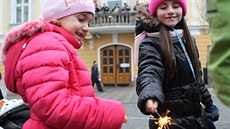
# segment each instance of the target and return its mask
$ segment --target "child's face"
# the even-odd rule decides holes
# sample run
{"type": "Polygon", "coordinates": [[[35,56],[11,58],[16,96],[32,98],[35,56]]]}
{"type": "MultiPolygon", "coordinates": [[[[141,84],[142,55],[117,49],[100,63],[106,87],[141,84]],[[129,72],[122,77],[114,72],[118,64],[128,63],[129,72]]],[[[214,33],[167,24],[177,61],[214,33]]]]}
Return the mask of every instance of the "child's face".
{"type": "Polygon", "coordinates": [[[62,29],[63,28],[70,33],[79,41],[83,41],[86,35],[89,30],[89,24],[92,22],[93,18],[93,14],[86,12],[81,12],[83,13],[79,13],[67,16],[60,19],[59,20],[61,24],[62,29]]]}
{"type": "Polygon", "coordinates": [[[174,1],[168,1],[161,3],[158,8],[156,12],[157,19],[162,23],[165,25],[170,26],[168,27],[173,27],[178,24],[181,20],[183,15],[182,13],[182,9],[179,3],[178,3],[174,1]]]}

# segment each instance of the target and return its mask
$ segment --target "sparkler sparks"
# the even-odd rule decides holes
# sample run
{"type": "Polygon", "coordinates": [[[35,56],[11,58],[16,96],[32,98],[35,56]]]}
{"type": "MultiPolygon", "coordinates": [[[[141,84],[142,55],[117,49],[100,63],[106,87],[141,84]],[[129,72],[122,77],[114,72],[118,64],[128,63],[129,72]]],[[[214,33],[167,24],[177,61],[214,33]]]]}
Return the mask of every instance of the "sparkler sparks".
{"type": "MultiPolygon", "coordinates": [[[[170,126],[172,124],[171,120],[172,122],[172,118],[167,116],[168,115],[170,111],[168,109],[164,117],[160,116],[161,115],[157,112],[156,112],[159,117],[158,121],[156,121],[154,122],[158,125],[158,129],[167,129],[169,124],[170,126]]],[[[152,117],[154,116],[149,116],[152,117]]]]}
{"type": "Polygon", "coordinates": [[[170,112],[170,110],[167,110],[165,114],[165,116],[161,116],[157,111],[156,114],[157,114],[159,118],[155,118],[154,116],[150,115],[150,118],[141,118],[137,117],[129,118],[129,120],[132,119],[136,120],[145,119],[149,119],[154,121],[155,123],[156,125],[157,123],[158,127],[157,129],[169,129],[168,125],[171,125],[176,126],[182,129],[186,129],[185,128],[181,126],[176,124],[177,123],[174,123],[172,118],[168,116],[167,116],[170,112]]]}
{"type": "Polygon", "coordinates": [[[164,117],[160,117],[158,121],[154,122],[159,125],[158,128],[159,129],[167,129],[167,125],[171,125],[172,124],[171,119],[172,121],[171,117],[166,116],[164,117]]]}

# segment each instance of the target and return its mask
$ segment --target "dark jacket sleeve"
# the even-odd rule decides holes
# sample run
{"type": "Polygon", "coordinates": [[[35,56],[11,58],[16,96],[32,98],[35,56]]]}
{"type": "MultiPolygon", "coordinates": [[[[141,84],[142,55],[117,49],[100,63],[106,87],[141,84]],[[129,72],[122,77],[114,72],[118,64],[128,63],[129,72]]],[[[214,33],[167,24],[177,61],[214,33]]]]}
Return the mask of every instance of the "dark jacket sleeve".
{"type": "Polygon", "coordinates": [[[147,99],[154,99],[160,102],[161,103],[163,103],[164,99],[163,88],[162,89],[164,74],[164,69],[160,52],[160,48],[159,44],[152,38],[149,37],[144,39],[140,46],[139,51],[138,71],[137,84],[136,91],[139,97],[138,100],[138,107],[141,111],[144,114],[148,114],[145,110],[145,104],[147,99]]]}
{"type": "Polygon", "coordinates": [[[99,73],[97,65],[95,68],[95,77],[98,78],[99,78],[99,73]]]}
{"type": "Polygon", "coordinates": [[[93,66],[92,69],[92,78],[97,79],[95,78],[99,78],[99,74],[97,66],[93,66]]]}
{"type": "Polygon", "coordinates": [[[201,96],[201,100],[202,104],[206,107],[210,107],[213,103],[213,101],[211,97],[211,95],[207,88],[206,88],[204,83],[203,83],[199,85],[201,96]]]}

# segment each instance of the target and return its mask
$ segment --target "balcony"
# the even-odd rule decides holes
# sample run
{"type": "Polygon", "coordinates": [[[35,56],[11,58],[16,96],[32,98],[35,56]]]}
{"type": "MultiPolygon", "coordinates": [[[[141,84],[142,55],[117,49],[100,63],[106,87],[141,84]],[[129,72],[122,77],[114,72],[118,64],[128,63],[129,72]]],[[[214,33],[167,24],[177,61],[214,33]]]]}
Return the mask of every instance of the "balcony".
{"type": "Polygon", "coordinates": [[[92,24],[90,29],[91,33],[103,34],[108,33],[125,33],[134,32],[136,19],[136,12],[129,12],[127,13],[102,13],[96,14],[96,16],[92,24]]]}

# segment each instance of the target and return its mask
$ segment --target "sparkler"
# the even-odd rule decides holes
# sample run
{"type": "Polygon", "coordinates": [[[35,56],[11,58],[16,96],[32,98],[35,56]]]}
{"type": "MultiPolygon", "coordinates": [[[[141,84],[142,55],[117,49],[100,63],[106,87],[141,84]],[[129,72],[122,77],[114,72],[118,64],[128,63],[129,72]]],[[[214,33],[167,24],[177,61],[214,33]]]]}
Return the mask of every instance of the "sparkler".
{"type": "Polygon", "coordinates": [[[168,115],[170,111],[168,110],[167,109],[165,116],[161,116],[157,111],[156,114],[157,114],[159,118],[156,118],[152,115],[150,115],[150,118],[138,118],[140,117],[132,118],[128,118],[131,119],[147,119],[154,120],[155,124],[159,125],[158,126],[158,128],[156,129],[169,129],[168,125],[173,125],[178,127],[182,129],[186,129],[185,128],[181,126],[176,124],[173,122],[171,117],[167,116],[168,115]]]}
{"type": "Polygon", "coordinates": [[[167,116],[168,115],[170,111],[168,109],[164,117],[162,117],[156,110],[156,114],[159,116],[159,120],[155,122],[158,126],[158,129],[169,129],[168,125],[171,125],[172,124],[171,119],[172,121],[172,118],[167,116]]]}

